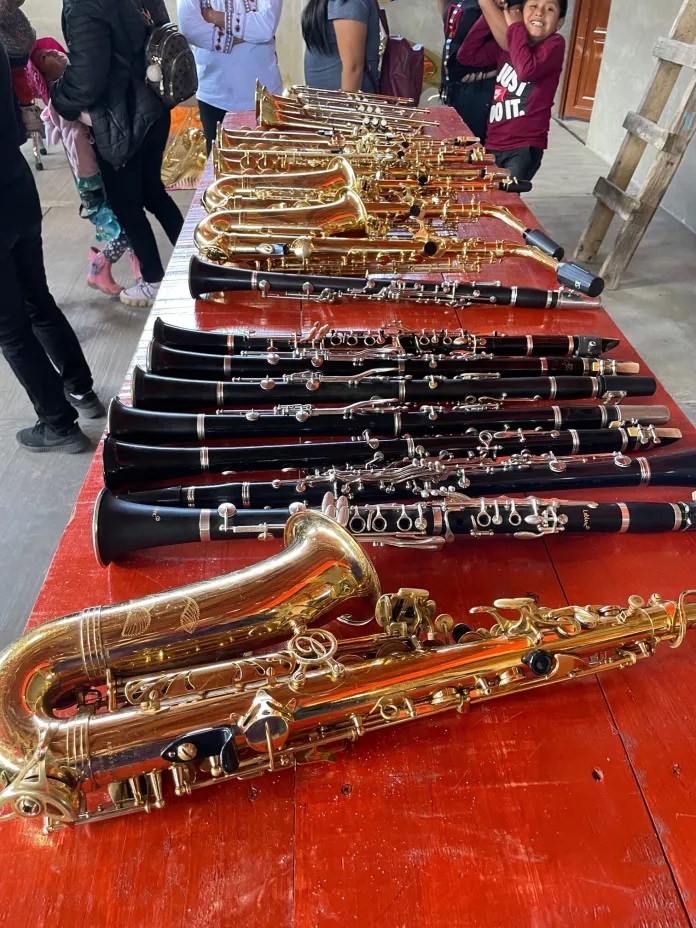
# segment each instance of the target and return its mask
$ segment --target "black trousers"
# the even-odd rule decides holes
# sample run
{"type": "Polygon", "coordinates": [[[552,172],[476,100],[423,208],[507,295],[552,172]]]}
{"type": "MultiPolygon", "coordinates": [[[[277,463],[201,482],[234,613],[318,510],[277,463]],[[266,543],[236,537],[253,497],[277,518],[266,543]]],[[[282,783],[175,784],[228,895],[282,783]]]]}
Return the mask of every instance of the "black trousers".
{"type": "Polygon", "coordinates": [[[168,138],[171,121],[169,111],[165,111],[160,119],[152,126],[139,149],[118,171],[97,154],[108,200],[129,240],[140,263],[143,279],[149,283],[160,283],[164,276],[164,270],[154,234],[145,211],[152,213],[162,226],[170,241],[175,245],[183,225],[183,217],[175,202],[167,192],[161,178],[163,155],[168,138]]]}
{"type": "Polygon", "coordinates": [[[466,83],[454,83],[447,87],[445,100],[448,105],[453,107],[470,128],[473,134],[480,139],[481,144],[485,144],[491,106],[493,99],[495,83],[495,78],[466,83]]]}
{"type": "Polygon", "coordinates": [[[13,215],[17,225],[14,230],[4,226],[0,238],[0,280],[2,284],[2,298],[0,302],[0,348],[15,375],[26,391],[40,421],[61,433],[67,433],[77,420],[77,412],[64,397],[64,387],[74,394],[86,394],[93,386],[92,375],[77,338],[70,324],[57,305],[48,287],[44,263],[38,194],[28,164],[26,174],[15,184],[11,197],[14,203],[21,203],[21,212],[13,215]]]}
{"type": "Polygon", "coordinates": [[[492,151],[497,166],[508,170],[511,177],[520,180],[531,181],[540,168],[544,153],[543,149],[531,146],[527,146],[505,151],[492,151]]]}
{"type": "Polygon", "coordinates": [[[199,112],[207,147],[208,154],[210,154],[217,132],[217,127],[223,120],[227,111],[198,100],[199,112]]]}

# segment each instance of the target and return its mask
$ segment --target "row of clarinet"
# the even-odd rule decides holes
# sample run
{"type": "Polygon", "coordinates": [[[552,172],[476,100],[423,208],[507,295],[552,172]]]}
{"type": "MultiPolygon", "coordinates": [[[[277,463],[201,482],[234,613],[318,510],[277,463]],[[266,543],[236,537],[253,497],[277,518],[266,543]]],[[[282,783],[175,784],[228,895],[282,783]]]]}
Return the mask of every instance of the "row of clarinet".
{"type": "Polygon", "coordinates": [[[462,536],[512,535],[530,539],[568,532],[654,532],[691,530],[696,504],[649,502],[610,503],[572,502],[561,497],[568,490],[693,484],[696,477],[696,455],[690,451],[643,455],[646,451],[678,442],[681,432],[669,427],[666,407],[632,404],[655,393],[655,380],[641,375],[636,364],[605,357],[619,342],[594,336],[482,335],[465,332],[347,332],[316,329],[304,337],[271,338],[187,330],[156,320],[146,369],[134,369],[131,406],[112,400],[103,455],[105,485],[94,519],[94,547],[102,564],[122,559],[138,550],[179,543],[280,536],[291,512],[315,507],[331,515],[363,542],[433,548],[462,536]],[[269,470],[286,476],[263,480],[269,470]]]}
{"type": "MultiPolygon", "coordinates": [[[[690,483],[695,469],[692,452],[644,456],[643,452],[680,440],[664,407],[630,404],[654,395],[655,380],[641,375],[638,365],[609,356],[619,342],[592,335],[486,335],[463,331],[330,331],[325,327],[279,337],[184,330],[157,319],[144,368],[133,371],[131,406],[112,402],[104,451],[105,490],[98,502],[94,525],[95,551],[104,565],[139,550],[177,543],[280,536],[290,515],[301,508],[320,508],[364,542],[431,548],[463,536],[511,535],[526,539],[567,532],[637,532],[689,530],[693,504],[572,502],[562,499],[566,490],[690,483]]],[[[461,197],[519,188],[471,138],[436,140],[422,134],[428,111],[315,97],[302,87],[281,99],[257,88],[258,129],[220,130],[214,153],[216,178],[202,197],[207,213],[194,232],[199,253],[190,264],[190,289],[195,297],[249,289],[265,296],[299,295],[306,300],[372,299],[464,307],[478,304],[566,308],[596,304],[603,282],[584,269],[564,261],[562,249],[545,233],[527,227],[506,207],[461,197]],[[549,290],[481,283],[475,279],[485,265],[511,257],[526,257],[554,271],[560,287],[549,290]],[[460,236],[460,228],[486,215],[514,228],[519,240],[487,242],[460,236]],[[444,271],[456,271],[457,282],[446,282],[444,271]]]]}

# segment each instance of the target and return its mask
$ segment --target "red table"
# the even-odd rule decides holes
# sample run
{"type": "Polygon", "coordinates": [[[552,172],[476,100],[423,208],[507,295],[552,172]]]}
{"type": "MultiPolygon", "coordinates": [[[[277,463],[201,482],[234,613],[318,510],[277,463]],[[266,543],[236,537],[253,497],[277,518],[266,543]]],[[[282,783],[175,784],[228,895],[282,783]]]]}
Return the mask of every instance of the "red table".
{"type": "MultiPolygon", "coordinates": [[[[332,764],[308,766],[243,783],[231,783],[167,802],[166,810],[43,836],[34,823],[16,821],[3,826],[0,925],[99,926],[254,926],[313,928],[350,925],[409,928],[607,926],[687,926],[696,918],[696,759],[693,708],[696,633],[677,652],[663,647],[654,658],[631,669],[486,704],[463,717],[452,714],[364,738],[332,764]]],[[[624,602],[630,593],[675,595],[696,583],[696,537],[670,536],[555,537],[533,542],[480,539],[455,543],[438,553],[395,549],[369,549],[386,591],[409,585],[429,588],[441,609],[465,621],[468,607],[534,591],[545,605],[624,602]]],[[[436,310],[376,304],[321,305],[247,297],[225,308],[189,299],[186,280],[193,228],[202,211],[195,201],[135,358],[142,364],[154,317],[187,327],[249,326],[267,332],[296,331],[319,319],[344,328],[389,322],[395,309],[404,324],[422,327],[464,326],[476,332],[621,334],[603,311],[436,310]]],[[[93,505],[102,481],[97,453],[30,620],[31,625],[95,604],[116,602],[243,567],[275,554],[281,542],[244,541],[163,549],[103,570],[96,563],[89,540],[93,505]]],[[[514,260],[481,276],[532,286],[554,286],[552,276],[530,262],[514,260]]],[[[669,404],[686,448],[696,445],[696,432],[661,387],[654,401],[669,404]]],[[[510,237],[496,221],[482,220],[468,231],[483,238],[510,237]]],[[[440,110],[443,136],[463,131],[453,111],[440,110]]],[[[518,198],[498,195],[532,226],[535,220],[518,198]]],[[[668,500],[683,498],[686,490],[650,490],[644,496],[668,500]]],[[[591,493],[597,499],[635,498],[639,491],[591,493]]],[[[638,359],[624,338],[616,358],[638,359]]]]}

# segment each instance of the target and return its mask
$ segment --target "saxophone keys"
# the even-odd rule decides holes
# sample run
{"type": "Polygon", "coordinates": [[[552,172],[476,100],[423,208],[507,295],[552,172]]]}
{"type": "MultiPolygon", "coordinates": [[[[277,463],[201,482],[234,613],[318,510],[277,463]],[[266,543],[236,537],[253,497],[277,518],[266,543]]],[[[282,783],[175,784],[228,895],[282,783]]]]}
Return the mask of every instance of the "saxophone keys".
{"type": "Polygon", "coordinates": [[[191,767],[183,764],[176,764],[170,768],[174,784],[175,795],[179,796],[190,795],[192,791],[192,785],[195,779],[195,774],[191,767]]]}
{"type": "Polygon", "coordinates": [[[154,771],[146,774],[146,778],[148,787],[148,793],[150,800],[150,805],[157,809],[163,808],[165,804],[163,796],[162,785],[162,777],[160,771],[154,771]]]}

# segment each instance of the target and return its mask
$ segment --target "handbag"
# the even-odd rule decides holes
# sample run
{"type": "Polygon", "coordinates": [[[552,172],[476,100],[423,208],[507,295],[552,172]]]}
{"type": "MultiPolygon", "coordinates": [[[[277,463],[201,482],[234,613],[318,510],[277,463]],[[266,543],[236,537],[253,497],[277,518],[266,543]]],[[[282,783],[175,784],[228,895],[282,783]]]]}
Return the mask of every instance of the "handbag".
{"type": "Polygon", "coordinates": [[[386,13],[379,5],[378,0],[375,0],[382,26],[386,35],[386,44],[382,59],[378,86],[379,94],[408,98],[417,106],[421,95],[424,80],[425,50],[422,44],[412,45],[404,36],[391,34],[386,13]]]}
{"type": "Polygon", "coordinates": [[[146,5],[146,0],[133,0],[133,4],[139,11],[150,27],[150,32],[145,48],[145,77],[147,86],[158,96],[170,110],[194,96],[198,88],[198,80],[195,59],[188,41],[179,31],[178,27],[171,22],[155,26],[150,12],[146,5]]]}

